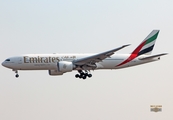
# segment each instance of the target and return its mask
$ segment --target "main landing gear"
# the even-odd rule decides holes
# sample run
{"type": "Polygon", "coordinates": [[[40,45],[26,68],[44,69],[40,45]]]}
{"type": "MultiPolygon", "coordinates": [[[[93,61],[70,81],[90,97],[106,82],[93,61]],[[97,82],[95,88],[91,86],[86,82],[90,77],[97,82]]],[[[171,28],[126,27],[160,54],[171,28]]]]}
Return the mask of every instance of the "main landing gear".
{"type": "Polygon", "coordinates": [[[15,77],[18,78],[19,76],[18,71],[16,70],[14,70],[16,74],[15,77]]]}
{"type": "Polygon", "coordinates": [[[86,79],[88,76],[89,78],[92,77],[92,74],[88,74],[88,72],[85,72],[85,74],[82,70],[78,70],[79,74],[74,75],[76,76],[74,77],[78,78],[82,79],[80,78],[86,79]]]}

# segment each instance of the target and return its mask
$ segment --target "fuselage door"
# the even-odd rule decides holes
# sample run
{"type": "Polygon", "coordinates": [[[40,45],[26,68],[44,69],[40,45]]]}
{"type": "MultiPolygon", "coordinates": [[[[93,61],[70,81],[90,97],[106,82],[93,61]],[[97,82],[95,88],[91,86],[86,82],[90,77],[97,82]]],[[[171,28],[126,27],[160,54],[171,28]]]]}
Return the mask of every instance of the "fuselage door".
{"type": "Polygon", "coordinates": [[[18,64],[22,64],[22,57],[19,57],[17,58],[18,64]]]}

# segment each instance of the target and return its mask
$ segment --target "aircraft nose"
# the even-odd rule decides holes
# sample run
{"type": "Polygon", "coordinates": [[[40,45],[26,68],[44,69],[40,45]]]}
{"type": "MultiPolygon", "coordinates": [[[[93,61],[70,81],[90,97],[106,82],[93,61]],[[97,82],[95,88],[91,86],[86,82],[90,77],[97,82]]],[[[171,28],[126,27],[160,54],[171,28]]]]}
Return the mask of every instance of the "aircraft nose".
{"type": "Polygon", "coordinates": [[[2,62],[1,65],[5,67],[5,62],[2,62]]]}
{"type": "Polygon", "coordinates": [[[4,62],[1,63],[2,66],[9,68],[10,67],[8,63],[4,61],[4,62]]]}
{"type": "Polygon", "coordinates": [[[4,62],[2,62],[1,65],[4,66],[4,62]]]}

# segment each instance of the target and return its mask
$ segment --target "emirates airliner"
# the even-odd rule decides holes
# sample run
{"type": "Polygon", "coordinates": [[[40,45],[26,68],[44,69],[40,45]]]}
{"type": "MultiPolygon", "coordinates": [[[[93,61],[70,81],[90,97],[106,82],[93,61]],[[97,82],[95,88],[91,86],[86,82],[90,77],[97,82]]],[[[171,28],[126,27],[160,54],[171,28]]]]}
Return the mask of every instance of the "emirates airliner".
{"type": "Polygon", "coordinates": [[[76,78],[80,78],[84,79],[92,77],[91,70],[108,69],[116,69],[125,68],[151,62],[156,61],[160,59],[160,55],[161,56],[168,54],[166,53],[151,55],[151,53],[154,47],[155,43],[156,40],[159,33],[159,30],[153,30],[142,42],[131,54],[116,54],[117,51],[128,46],[129,46],[129,44],[107,51],[101,53],[93,54],[40,54],[28,54],[7,58],[2,64],[3,66],[13,70],[16,73],[15,76],[17,79],[19,76],[18,71],[21,70],[47,70],[50,76],[51,75],[62,75],[67,72],[70,72],[74,70],[78,71],[78,74],[75,75],[76,78]]]}

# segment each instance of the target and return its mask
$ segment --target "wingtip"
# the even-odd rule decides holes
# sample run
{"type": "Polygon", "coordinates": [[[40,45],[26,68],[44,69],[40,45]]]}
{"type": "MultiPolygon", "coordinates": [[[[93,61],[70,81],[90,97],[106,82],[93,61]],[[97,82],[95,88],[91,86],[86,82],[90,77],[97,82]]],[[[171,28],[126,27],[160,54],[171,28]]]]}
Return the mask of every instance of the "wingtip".
{"type": "Polygon", "coordinates": [[[161,55],[168,55],[168,53],[164,53],[161,55]]]}
{"type": "Polygon", "coordinates": [[[126,44],[128,45],[124,45],[121,47],[126,47],[132,45],[130,44],[126,44]]]}

